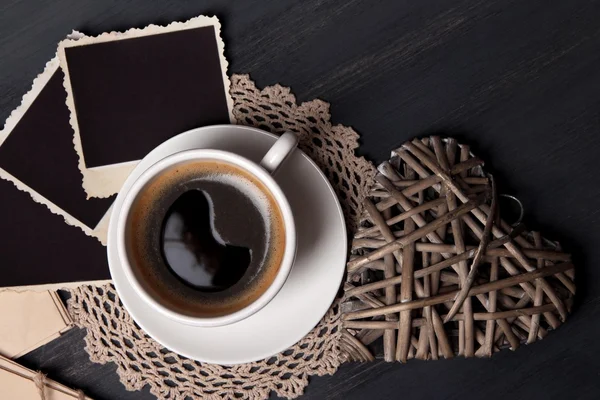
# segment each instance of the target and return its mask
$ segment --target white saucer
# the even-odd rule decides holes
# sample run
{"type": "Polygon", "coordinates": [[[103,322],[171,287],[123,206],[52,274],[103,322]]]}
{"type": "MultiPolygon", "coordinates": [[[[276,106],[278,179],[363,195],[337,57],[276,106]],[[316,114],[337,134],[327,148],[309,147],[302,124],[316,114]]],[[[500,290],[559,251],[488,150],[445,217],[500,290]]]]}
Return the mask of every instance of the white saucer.
{"type": "MultiPolygon", "coordinates": [[[[186,357],[204,362],[228,365],[250,362],[266,358],[285,350],[300,340],[319,322],[331,305],[339,289],[345,267],[347,248],[347,238],[343,214],[335,193],[325,177],[313,161],[300,150],[296,150],[281,168],[275,177],[289,200],[296,224],[298,246],[296,259],[289,278],[280,292],[269,304],[252,316],[237,323],[221,327],[193,327],[173,321],[155,311],[134,292],[120,267],[114,246],[109,246],[108,258],[112,278],[123,304],[142,329],[164,346],[186,357]]],[[[172,138],[155,149],[144,158],[127,179],[115,201],[112,215],[117,215],[122,205],[123,195],[143,170],[168,155],[185,150],[199,148],[210,148],[231,151],[258,162],[275,141],[276,136],[254,128],[230,125],[222,125],[195,129],[172,138]]],[[[108,241],[114,240],[116,223],[111,225],[108,235],[108,241]]]]}

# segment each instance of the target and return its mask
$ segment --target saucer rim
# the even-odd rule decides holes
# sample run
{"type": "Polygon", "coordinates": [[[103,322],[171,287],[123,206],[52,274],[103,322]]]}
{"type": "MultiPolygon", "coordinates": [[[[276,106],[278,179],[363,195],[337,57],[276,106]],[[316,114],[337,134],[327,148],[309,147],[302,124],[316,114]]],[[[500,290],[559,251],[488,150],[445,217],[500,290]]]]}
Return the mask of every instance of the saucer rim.
{"type": "MultiPolygon", "coordinates": [[[[120,284],[131,286],[129,282],[118,283],[113,277],[113,283],[123,304],[133,319],[145,333],[166,348],[188,358],[201,362],[225,365],[235,365],[258,361],[271,357],[290,348],[307,335],[319,322],[326,315],[338,294],[345,270],[348,249],[347,232],[343,210],[336,194],[328,179],[314,161],[301,150],[297,149],[302,158],[307,161],[311,167],[317,171],[328,190],[329,197],[336,207],[339,220],[341,224],[339,233],[344,239],[339,252],[344,254],[336,279],[338,290],[332,291],[332,295],[327,297],[327,303],[329,307],[325,309],[313,326],[308,329],[298,330],[299,334],[290,336],[290,340],[285,341],[289,344],[274,347],[267,352],[257,353],[249,357],[238,357],[233,361],[224,362],[213,357],[201,357],[177,346],[167,345],[164,341],[150,332],[143,321],[146,318],[136,318],[127,305],[128,301],[120,293],[125,291],[120,284]]],[[[278,136],[256,128],[245,126],[224,124],[226,125],[215,125],[195,128],[177,135],[160,145],[149,153],[146,157],[158,152],[169,142],[181,140],[183,136],[190,136],[206,130],[217,129],[228,129],[239,131],[238,135],[243,133],[240,131],[248,130],[268,137],[274,141],[277,140],[278,136]]],[[[107,253],[111,275],[114,276],[113,269],[117,268],[118,260],[111,262],[111,258],[116,258],[115,254],[109,253],[107,247],[107,253]]],[[[124,190],[121,190],[114,203],[113,214],[121,208],[124,190]]],[[[122,189],[131,185],[136,179],[134,175],[139,167],[137,165],[123,185],[122,189]]],[[[182,327],[183,323],[169,319],[161,315],[167,322],[182,327]]],[[[185,325],[200,330],[215,329],[212,327],[185,325]]],[[[109,241],[114,235],[113,230],[109,226],[108,235],[109,241]]],[[[167,153],[154,162],[158,162],[172,153],[167,153]]],[[[242,321],[239,321],[226,326],[234,326],[242,321]]],[[[246,319],[250,319],[258,314],[253,314],[246,319]]],[[[132,295],[140,297],[135,291],[132,295]]],[[[273,299],[281,294],[278,293],[273,299]]],[[[234,357],[224,357],[232,359],[234,357]]],[[[284,283],[281,289],[285,287],[284,283]]]]}

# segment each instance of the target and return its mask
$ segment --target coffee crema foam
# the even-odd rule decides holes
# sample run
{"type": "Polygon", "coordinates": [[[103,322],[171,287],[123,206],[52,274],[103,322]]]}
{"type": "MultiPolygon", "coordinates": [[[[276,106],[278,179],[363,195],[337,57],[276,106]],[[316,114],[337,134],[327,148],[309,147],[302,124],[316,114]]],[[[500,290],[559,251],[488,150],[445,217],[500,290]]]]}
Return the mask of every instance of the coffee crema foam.
{"type": "MultiPolygon", "coordinates": [[[[253,303],[270,287],[280,268],[286,245],[285,225],[280,208],[269,189],[253,175],[239,167],[219,160],[189,161],[173,166],[162,172],[142,188],[131,206],[125,234],[127,250],[134,275],[151,297],[167,308],[190,317],[217,317],[233,313],[253,303]],[[163,251],[163,237],[165,233],[165,223],[174,204],[188,192],[201,191],[206,194],[210,213],[211,230],[217,242],[235,246],[241,246],[250,250],[250,262],[240,279],[228,287],[218,290],[195,286],[175,273],[163,251]]],[[[223,265],[224,273],[228,272],[228,265],[223,265]]]]}

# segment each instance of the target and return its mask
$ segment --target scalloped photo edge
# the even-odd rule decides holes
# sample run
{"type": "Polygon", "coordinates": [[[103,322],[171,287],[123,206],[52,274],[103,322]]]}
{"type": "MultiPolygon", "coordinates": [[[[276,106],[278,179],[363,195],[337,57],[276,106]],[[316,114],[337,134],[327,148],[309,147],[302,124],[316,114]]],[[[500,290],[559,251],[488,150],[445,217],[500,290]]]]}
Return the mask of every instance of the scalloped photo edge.
{"type": "MultiPolygon", "coordinates": [[[[10,182],[18,189],[29,194],[35,202],[46,206],[50,212],[63,217],[65,222],[69,225],[80,228],[86,235],[97,238],[104,245],[106,245],[108,226],[112,205],[106,212],[96,226],[91,227],[82,222],[43,196],[34,189],[23,182],[5,170],[0,167],[0,178],[10,182]]],[[[4,143],[19,122],[26,114],[29,108],[44,88],[59,67],[59,62],[56,56],[48,62],[43,71],[34,80],[31,88],[22,98],[21,103],[16,109],[12,111],[5,123],[4,127],[0,132],[0,147],[4,143]]],[[[78,37],[79,33],[75,33],[69,37],[78,37]]]]}
{"type": "Polygon", "coordinates": [[[221,24],[216,16],[211,17],[200,15],[183,22],[177,21],[172,22],[165,26],[151,24],[143,28],[132,28],[122,32],[106,32],[94,37],[86,36],[75,39],[66,39],[60,42],[58,48],[58,55],[60,66],[64,73],[64,86],[67,93],[67,105],[71,114],[70,122],[74,132],[73,143],[79,158],[79,168],[83,176],[82,185],[88,197],[106,198],[118,192],[123,184],[140,160],[131,161],[98,167],[88,168],[85,161],[73,94],[71,87],[71,81],[65,52],[66,48],[148,36],[152,35],[210,26],[214,27],[217,44],[226,99],[230,122],[234,125],[235,119],[233,112],[233,101],[229,92],[230,82],[227,72],[228,64],[224,54],[224,44],[221,34],[221,24]]]}

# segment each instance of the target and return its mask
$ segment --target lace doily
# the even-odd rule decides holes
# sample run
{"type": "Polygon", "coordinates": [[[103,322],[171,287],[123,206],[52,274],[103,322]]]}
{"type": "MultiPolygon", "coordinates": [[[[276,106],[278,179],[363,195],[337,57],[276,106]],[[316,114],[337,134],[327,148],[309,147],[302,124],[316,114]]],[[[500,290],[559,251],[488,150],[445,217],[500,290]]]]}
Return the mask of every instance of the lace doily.
{"type": "MultiPolygon", "coordinates": [[[[86,348],[91,360],[98,363],[114,362],[121,381],[128,390],[138,390],[149,384],[151,393],[162,399],[182,400],[199,397],[213,399],[250,399],[267,398],[271,391],[284,398],[296,398],[302,394],[310,376],[333,374],[343,360],[339,347],[341,336],[340,314],[336,302],[318,325],[305,337],[293,347],[266,360],[235,366],[224,366],[201,363],[183,357],[166,349],[144,333],[131,318],[120,302],[113,286],[107,285],[102,287],[83,286],[72,290],[68,308],[76,324],[87,329],[86,348]]],[[[295,97],[288,88],[277,85],[259,90],[247,75],[232,75],[230,91],[234,101],[234,113],[238,123],[264,129],[278,134],[290,129],[300,135],[300,148],[312,158],[324,172],[335,189],[344,211],[349,230],[353,232],[365,197],[375,174],[373,165],[361,157],[357,157],[353,152],[358,146],[358,134],[349,127],[330,124],[329,103],[318,100],[297,104],[295,97]]]]}

